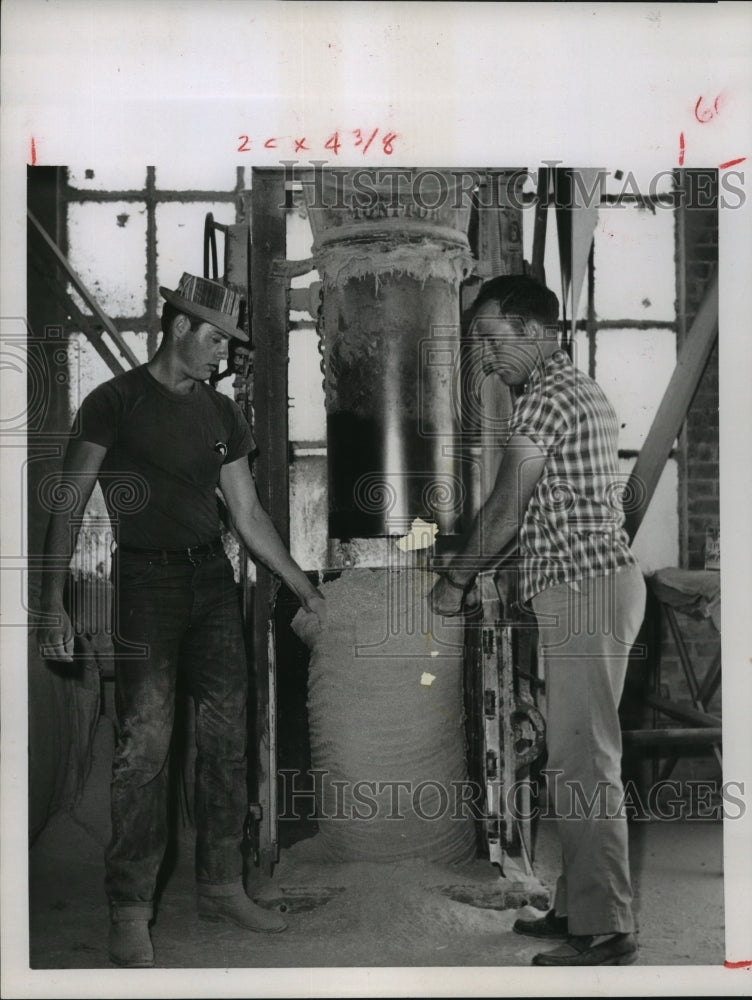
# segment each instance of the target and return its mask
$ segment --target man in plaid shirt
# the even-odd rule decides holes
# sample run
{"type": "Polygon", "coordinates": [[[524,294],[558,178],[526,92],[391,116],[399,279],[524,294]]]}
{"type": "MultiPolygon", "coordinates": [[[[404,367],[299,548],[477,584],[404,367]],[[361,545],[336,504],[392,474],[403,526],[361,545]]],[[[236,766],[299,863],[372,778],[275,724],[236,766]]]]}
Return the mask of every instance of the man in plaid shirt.
{"type": "Polygon", "coordinates": [[[527,276],[504,276],[484,283],[474,303],[469,334],[482,355],[483,372],[498,374],[507,385],[526,387],[513,406],[510,433],[494,487],[430,595],[431,610],[442,615],[459,615],[478,569],[497,563],[501,551],[517,540],[522,601],[531,604],[538,620],[540,654],[545,666],[549,786],[555,807],[564,863],[552,910],[537,920],[516,920],[514,931],[543,940],[564,939],[556,949],[534,955],[534,965],[566,966],[628,964],[636,959],[626,820],[622,810],[621,737],[618,708],[626,674],[629,653],[644,617],[645,584],[624,532],[623,485],[617,462],[618,423],[613,409],[597,383],[575,367],[557,339],[558,299],[550,290],[527,276]]]}

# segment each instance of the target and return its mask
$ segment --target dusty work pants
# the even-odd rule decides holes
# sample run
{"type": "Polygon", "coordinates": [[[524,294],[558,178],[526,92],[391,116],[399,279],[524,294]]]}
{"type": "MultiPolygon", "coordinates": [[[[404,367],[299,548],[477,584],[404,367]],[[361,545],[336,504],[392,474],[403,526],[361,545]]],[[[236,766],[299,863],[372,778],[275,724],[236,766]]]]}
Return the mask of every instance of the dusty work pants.
{"type": "Polygon", "coordinates": [[[247,667],[238,595],[230,564],[223,552],[193,563],[187,560],[164,564],[158,559],[118,551],[113,572],[116,593],[115,642],[115,701],[118,725],[111,791],[112,837],[106,853],[106,891],[119,920],[132,913],[151,917],[157,876],[168,841],[168,760],[175,716],[177,674],[182,673],[196,705],[196,777],[195,804],[197,880],[213,886],[235,883],[241,879],[243,826],[247,810],[246,757],[247,729],[247,667]]]}
{"type": "Polygon", "coordinates": [[[555,904],[556,915],[566,915],[571,934],[584,935],[634,931],[629,865],[627,820],[624,814],[621,774],[621,733],[618,712],[630,651],[644,617],[646,588],[640,569],[629,566],[607,575],[549,588],[535,596],[531,602],[537,617],[546,684],[545,708],[548,752],[548,783],[556,814],[563,859],[563,873],[557,885],[555,904]]]}

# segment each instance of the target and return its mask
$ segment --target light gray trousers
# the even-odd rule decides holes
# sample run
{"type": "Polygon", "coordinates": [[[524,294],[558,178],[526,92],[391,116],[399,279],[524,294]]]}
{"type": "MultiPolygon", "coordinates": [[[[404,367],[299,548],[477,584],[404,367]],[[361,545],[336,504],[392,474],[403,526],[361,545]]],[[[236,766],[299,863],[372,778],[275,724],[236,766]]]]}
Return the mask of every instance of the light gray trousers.
{"type": "Polygon", "coordinates": [[[641,570],[630,566],[606,575],[548,588],[531,599],[537,617],[546,688],[545,703],[548,755],[546,768],[562,850],[563,870],[556,887],[555,913],[568,916],[569,932],[580,936],[633,931],[632,892],[629,867],[627,822],[624,814],[621,769],[622,744],[618,708],[625,680],[629,654],[644,617],[646,589],[641,570]]]}

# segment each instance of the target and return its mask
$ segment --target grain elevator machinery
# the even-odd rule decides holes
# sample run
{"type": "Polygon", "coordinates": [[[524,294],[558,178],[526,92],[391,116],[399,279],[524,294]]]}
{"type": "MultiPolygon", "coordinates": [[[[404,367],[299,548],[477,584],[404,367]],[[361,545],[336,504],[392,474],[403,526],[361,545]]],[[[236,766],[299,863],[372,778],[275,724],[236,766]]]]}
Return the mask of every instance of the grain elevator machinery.
{"type": "MultiPolygon", "coordinates": [[[[288,338],[290,301],[307,301],[321,339],[326,407],[326,447],[329,542],[326,567],[302,566],[321,582],[328,575],[347,579],[346,600],[353,599],[359,585],[353,569],[382,570],[399,583],[397,604],[416,599],[412,571],[425,582],[432,570],[428,554],[394,547],[418,522],[436,526],[438,553],[458,532],[490,488],[502,452],[500,428],[512,405],[501,382],[494,392],[467,377],[468,362],[460,318],[483,280],[496,274],[522,272],[522,217],[515,171],[477,172],[478,184],[468,186],[464,171],[416,170],[302,170],[292,178],[278,169],[253,170],[249,225],[225,228],[225,280],[249,287],[251,352],[233,360],[237,389],[247,406],[259,450],[255,473],[260,496],[285,541],[289,544],[288,338]],[[292,188],[301,189],[312,236],[310,259],[288,260],[285,222],[292,188]],[[317,297],[291,287],[292,278],[308,274],[321,280],[317,297]]],[[[529,834],[504,814],[504,790],[540,752],[543,734],[530,689],[529,653],[494,587],[485,582],[485,615],[445,633],[410,612],[399,628],[420,631],[438,645],[429,655],[448,658],[442,675],[435,660],[431,675],[404,648],[392,660],[425,676],[456,676],[459,686],[407,686],[397,704],[371,705],[371,716],[380,726],[399,713],[425,710],[429,697],[449,699],[432,708],[452,717],[455,730],[467,715],[468,772],[457,772],[457,745],[438,733],[425,758],[457,780],[475,780],[482,786],[488,807],[480,829],[480,846],[498,866],[520,849],[529,872],[529,834]]],[[[251,811],[252,838],[257,862],[270,873],[279,853],[276,790],[276,582],[261,565],[252,586],[245,580],[252,603],[256,692],[256,799],[251,811]]],[[[455,826],[433,839],[443,860],[466,858],[470,842],[455,826]]],[[[374,831],[374,843],[342,841],[339,847],[386,860],[392,847],[374,831]]],[[[313,720],[327,719],[328,703],[317,715],[316,692],[308,691],[313,720]]],[[[416,826],[412,851],[425,854],[421,830],[416,826]]],[[[341,651],[331,649],[315,664],[343,659],[341,651]]],[[[351,663],[362,669],[366,654],[358,645],[351,663]]],[[[390,658],[371,662],[369,677],[390,658]]],[[[382,685],[385,690],[398,687],[395,674],[382,685]]],[[[406,748],[404,759],[417,756],[413,748],[406,748]]],[[[355,685],[351,707],[362,689],[355,685]]],[[[401,723],[397,730],[421,728],[401,723]]]]}

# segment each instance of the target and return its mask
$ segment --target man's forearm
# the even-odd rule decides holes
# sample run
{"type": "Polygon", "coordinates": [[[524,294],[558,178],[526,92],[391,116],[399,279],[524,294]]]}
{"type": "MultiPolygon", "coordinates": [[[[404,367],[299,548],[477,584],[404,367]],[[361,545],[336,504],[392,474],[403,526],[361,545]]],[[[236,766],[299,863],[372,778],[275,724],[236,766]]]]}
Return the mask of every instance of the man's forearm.
{"type": "Polygon", "coordinates": [[[62,604],[64,592],[70,565],[80,531],[80,520],[74,521],[68,513],[56,513],[51,516],[45,541],[43,569],[41,583],[41,602],[43,607],[54,607],[62,604]]]}
{"type": "Polygon", "coordinates": [[[503,552],[516,540],[518,529],[517,518],[510,518],[504,514],[491,510],[485,505],[476,516],[468,532],[453,555],[448,567],[448,572],[451,580],[458,584],[469,585],[478,573],[496,563],[503,552]]]}
{"type": "Polygon", "coordinates": [[[300,598],[308,596],[316,589],[287,549],[270,517],[262,507],[258,506],[248,520],[235,526],[244,544],[254,558],[263,563],[270,571],[279,575],[288,587],[300,598]]]}
{"type": "Polygon", "coordinates": [[[63,469],[60,476],[60,485],[64,498],[70,497],[74,500],[69,510],[52,511],[45,539],[44,560],[41,587],[41,599],[43,604],[56,606],[61,604],[72,557],[75,550],[85,510],[95,485],[98,472],[107,451],[104,447],[87,442],[72,441],[67,449],[63,469]]]}
{"type": "Polygon", "coordinates": [[[451,562],[450,578],[459,584],[468,585],[478,572],[497,563],[516,542],[522,518],[546,463],[546,454],[531,440],[522,436],[514,436],[508,443],[491,492],[480,509],[451,562]]]}

